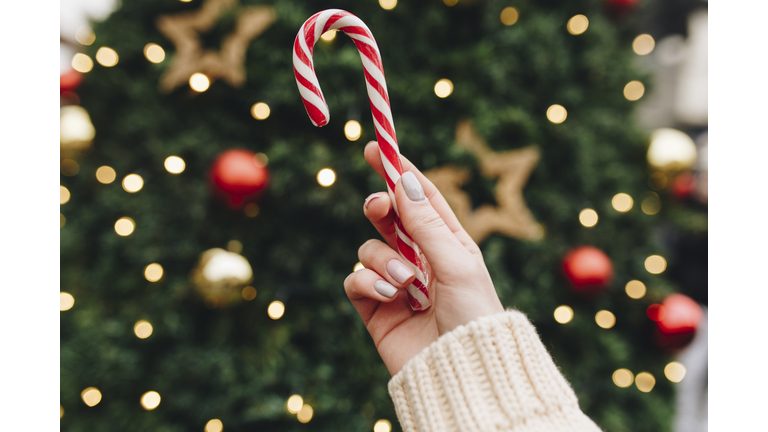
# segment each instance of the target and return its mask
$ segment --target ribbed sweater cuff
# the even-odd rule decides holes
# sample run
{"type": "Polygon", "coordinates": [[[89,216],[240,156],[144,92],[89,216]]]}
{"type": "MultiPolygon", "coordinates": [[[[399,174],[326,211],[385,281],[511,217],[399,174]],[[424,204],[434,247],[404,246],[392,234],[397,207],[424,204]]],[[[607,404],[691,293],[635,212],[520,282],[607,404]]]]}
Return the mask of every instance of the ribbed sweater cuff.
{"type": "Polygon", "coordinates": [[[444,335],[406,363],[402,370],[391,379],[388,386],[402,428],[404,432],[455,431],[513,431],[517,432],[560,431],[596,431],[600,430],[579,408],[574,392],[561,374],[543,345],[533,326],[521,312],[509,310],[503,313],[479,318],[444,335]]]}

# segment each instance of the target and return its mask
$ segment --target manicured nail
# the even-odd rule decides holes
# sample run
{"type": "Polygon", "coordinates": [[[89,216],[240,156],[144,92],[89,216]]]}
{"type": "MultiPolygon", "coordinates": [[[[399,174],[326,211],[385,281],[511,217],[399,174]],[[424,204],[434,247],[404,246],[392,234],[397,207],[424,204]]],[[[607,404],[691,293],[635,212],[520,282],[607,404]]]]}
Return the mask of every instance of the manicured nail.
{"type": "Polygon", "coordinates": [[[364,209],[367,210],[367,208],[370,202],[379,197],[380,197],[380,194],[379,193],[375,193],[370,195],[365,199],[364,205],[364,209]]]}
{"type": "Polygon", "coordinates": [[[420,202],[426,199],[423,189],[420,183],[414,174],[410,172],[405,172],[401,177],[403,186],[407,196],[412,201],[420,202]]]}
{"type": "Polygon", "coordinates": [[[401,284],[403,284],[414,275],[413,271],[397,259],[393,259],[388,262],[386,267],[388,272],[395,280],[401,284]]]}
{"type": "Polygon", "coordinates": [[[383,280],[377,280],[374,285],[375,290],[382,295],[388,298],[392,298],[397,292],[397,290],[394,286],[383,280]]]}

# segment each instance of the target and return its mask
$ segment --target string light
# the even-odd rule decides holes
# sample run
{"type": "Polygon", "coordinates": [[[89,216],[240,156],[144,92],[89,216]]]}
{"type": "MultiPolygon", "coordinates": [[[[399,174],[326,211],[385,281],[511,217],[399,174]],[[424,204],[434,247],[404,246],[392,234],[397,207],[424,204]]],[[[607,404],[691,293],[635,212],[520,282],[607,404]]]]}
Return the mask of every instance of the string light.
{"type": "Polygon", "coordinates": [[[549,121],[556,124],[559,124],[565,121],[567,117],[567,112],[565,108],[561,105],[557,104],[552,104],[547,110],[546,115],[549,121]]]}
{"type": "Polygon", "coordinates": [[[453,83],[449,79],[441,79],[435,84],[434,89],[435,94],[440,98],[445,98],[451,95],[454,89],[453,83]]]}
{"type": "Polygon", "coordinates": [[[646,195],[641,204],[641,208],[644,213],[650,215],[655,215],[660,211],[661,207],[661,202],[658,195],[653,192],[647,192],[646,195]]]}
{"type": "Polygon", "coordinates": [[[635,101],[640,99],[644,95],[645,89],[644,85],[640,81],[634,80],[628,83],[624,88],[623,92],[626,99],[630,101],[635,101]]]}
{"type": "Polygon", "coordinates": [[[127,236],[133,233],[135,227],[135,223],[132,218],[127,217],[123,217],[117,220],[114,227],[118,235],[123,236],[127,236]]]}
{"type": "Polygon", "coordinates": [[[519,15],[517,8],[512,7],[507,7],[502,10],[500,17],[501,22],[506,26],[510,26],[514,24],[518,21],[519,15]]]}
{"type": "Polygon", "coordinates": [[[390,10],[394,9],[397,4],[397,0],[379,0],[379,3],[381,7],[385,10],[390,10]]]}
{"type": "Polygon", "coordinates": [[[154,391],[148,391],[141,396],[140,403],[144,409],[150,411],[155,409],[160,404],[161,398],[158,392],[154,391]]]}
{"type": "Polygon", "coordinates": [[[668,181],[666,176],[660,172],[655,172],[649,176],[648,180],[648,184],[651,189],[656,190],[662,190],[666,186],[668,181]]]}
{"type": "Polygon", "coordinates": [[[647,393],[651,391],[655,385],[656,381],[654,377],[650,373],[646,372],[640,372],[635,378],[635,383],[638,389],[642,392],[647,393]]]}
{"type": "Polygon", "coordinates": [[[626,388],[632,385],[634,381],[634,376],[630,370],[623,368],[615,371],[612,376],[613,381],[615,385],[621,388],[626,388]]]}
{"type": "Polygon", "coordinates": [[[68,189],[60,184],[60,205],[66,204],[70,199],[71,195],[68,189]]]}
{"type": "Polygon", "coordinates": [[[95,41],[96,37],[94,33],[89,27],[85,26],[80,26],[77,30],[75,34],[75,38],[79,43],[83,45],[88,46],[92,45],[95,41]]]}
{"type": "Polygon", "coordinates": [[[136,174],[130,174],[125,177],[122,183],[122,186],[124,190],[130,193],[135,193],[142,189],[144,182],[142,177],[136,174]]]}
{"type": "Polygon", "coordinates": [[[554,312],[554,317],[557,322],[561,324],[565,324],[569,322],[573,319],[574,315],[572,308],[565,305],[563,305],[556,308],[554,312]]]}
{"type": "Polygon", "coordinates": [[[283,303],[279,301],[274,301],[269,304],[268,309],[268,314],[271,319],[276,320],[280,319],[284,315],[285,307],[283,303]]]}
{"type": "Polygon", "coordinates": [[[93,61],[90,57],[85,54],[81,53],[76,53],[73,57],[71,64],[72,68],[78,72],[82,73],[86,73],[91,71],[93,67],[93,61]]]}
{"type": "Polygon", "coordinates": [[[336,174],[332,169],[328,168],[324,168],[319,171],[317,175],[317,180],[320,185],[324,187],[329,187],[335,182],[336,178],[336,174]]]}
{"type": "Polygon", "coordinates": [[[335,39],[337,31],[335,30],[330,30],[328,31],[327,31],[321,35],[321,39],[327,42],[329,42],[335,39]]]}
{"type": "Polygon", "coordinates": [[[242,252],[243,247],[242,242],[233,239],[229,241],[227,245],[227,249],[229,252],[240,253],[242,252]]]}
{"type": "Polygon", "coordinates": [[[358,262],[354,265],[353,272],[356,272],[365,268],[362,264],[361,262],[358,262]]]}
{"type": "Polygon", "coordinates": [[[692,138],[682,131],[670,128],[661,128],[656,130],[652,133],[647,155],[648,162],[654,167],[661,170],[668,169],[677,170],[688,169],[695,165],[697,158],[697,148],[692,138]]]}
{"type": "Polygon", "coordinates": [[[616,322],[616,318],[614,314],[609,311],[605,310],[601,310],[596,314],[595,319],[596,322],[599,327],[606,329],[612,328],[616,322]]]}
{"type": "Polygon", "coordinates": [[[303,406],[304,402],[302,397],[298,395],[293,395],[288,398],[286,403],[286,407],[288,411],[292,414],[296,414],[300,411],[303,406]]]}
{"type": "Polygon", "coordinates": [[[381,419],[376,421],[374,425],[373,431],[376,432],[391,432],[392,428],[390,421],[385,419],[381,419]]]}
{"type": "Polygon", "coordinates": [[[620,212],[626,212],[630,210],[633,206],[633,199],[628,194],[624,193],[617,193],[612,199],[612,205],[614,209],[620,212]]]}
{"type": "Polygon", "coordinates": [[[652,255],[645,259],[645,267],[648,272],[652,274],[659,274],[663,272],[666,268],[667,264],[666,260],[660,255],[652,255]]]}
{"type": "Polygon", "coordinates": [[[66,311],[71,309],[74,305],[75,301],[74,297],[70,294],[66,292],[60,292],[60,311],[66,311]]]}
{"type": "Polygon", "coordinates": [[[155,282],[159,281],[162,277],[164,272],[162,266],[156,263],[153,263],[146,266],[144,273],[146,279],[151,282],[155,282]]]}
{"type": "Polygon", "coordinates": [[[88,387],[81,392],[81,397],[83,401],[87,406],[92,407],[96,405],[100,402],[102,398],[102,394],[97,388],[93,387],[88,387]]]}
{"type": "Polygon", "coordinates": [[[645,296],[647,290],[645,285],[641,281],[637,280],[631,280],[626,284],[625,289],[626,292],[629,297],[635,299],[639,299],[645,296]]]}
{"type": "Polygon", "coordinates": [[[567,29],[570,34],[575,35],[579,35],[585,32],[588,28],[589,22],[586,16],[581,14],[579,14],[574,16],[568,21],[567,25],[567,29]]]}
{"type": "Polygon", "coordinates": [[[458,0],[443,0],[444,4],[447,6],[451,7],[457,4],[458,2],[458,0]]]}
{"type": "Polygon", "coordinates": [[[189,84],[192,89],[197,92],[203,92],[207,90],[210,86],[210,82],[209,78],[205,75],[201,73],[194,73],[189,80],[189,84]]]}
{"type": "Polygon", "coordinates": [[[218,419],[212,419],[207,422],[205,426],[205,432],[222,432],[223,428],[223,423],[218,419]]]}
{"type": "Polygon", "coordinates": [[[75,161],[71,159],[63,159],[60,164],[60,170],[63,175],[71,177],[77,175],[79,172],[79,164],[75,161]]]}
{"type": "Polygon", "coordinates": [[[642,56],[649,54],[654,50],[655,46],[655,41],[651,35],[645,34],[641,34],[636,37],[633,42],[632,46],[635,53],[642,56]]]}
{"type": "Polygon", "coordinates": [[[141,320],[136,322],[133,329],[136,336],[141,339],[145,339],[152,335],[153,329],[152,325],[147,321],[141,320]]]}
{"type": "Polygon", "coordinates": [[[65,226],[66,220],[66,219],[64,215],[60,213],[60,228],[63,228],[65,226]]]}
{"type": "Polygon", "coordinates": [[[359,122],[355,120],[349,120],[344,127],[344,131],[346,138],[350,141],[355,141],[360,138],[361,134],[362,134],[362,130],[361,126],[359,122]]]}
{"type": "Polygon", "coordinates": [[[313,415],[313,409],[310,405],[304,404],[297,414],[297,418],[300,423],[307,423],[312,419],[313,415]]]}
{"type": "Polygon", "coordinates": [[[254,217],[258,215],[259,211],[259,206],[254,203],[249,203],[244,207],[244,211],[247,217],[254,217]]]}
{"type": "Polygon", "coordinates": [[[183,159],[177,156],[168,156],[164,162],[164,166],[167,171],[172,174],[179,174],[185,170],[185,163],[183,159]]]}
{"type": "Polygon", "coordinates": [[[251,109],[251,113],[254,118],[258,120],[263,120],[269,117],[271,112],[270,108],[266,103],[262,102],[257,102],[259,103],[254,104],[251,109]]]}
{"type": "Polygon", "coordinates": [[[97,169],[96,173],[96,177],[99,182],[103,184],[109,184],[113,182],[116,178],[116,172],[112,167],[108,166],[102,166],[97,169]]]}
{"type": "Polygon", "coordinates": [[[63,417],[65,412],[63,408],[64,407],[60,405],[60,418],[62,418],[63,417]]]}
{"type": "Polygon", "coordinates": [[[163,48],[156,44],[152,43],[147,43],[144,48],[144,54],[147,59],[148,60],[153,63],[160,63],[164,60],[165,56],[165,52],[164,52],[163,48]]]}
{"type": "Polygon", "coordinates": [[[254,300],[257,294],[257,290],[254,287],[250,286],[245,286],[242,291],[241,294],[244,300],[249,301],[254,300]]]}
{"type": "Polygon", "coordinates": [[[596,225],[598,221],[598,215],[596,211],[592,209],[588,208],[583,210],[579,214],[579,220],[582,225],[586,227],[592,227],[596,225]]]}
{"type": "Polygon", "coordinates": [[[103,66],[107,67],[111,67],[115,66],[118,62],[118,56],[116,52],[112,49],[108,47],[101,47],[97,52],[95,57],[97,62],[103,66]]]}
{"type": "Polygon", "coordinates": [[[675,383],[681,382],[686,373],[686,369],[684,365],[678,362],[674,361],[665,366],[664,373],[668,380],[675,383]]]}
{"type": "Polygon", "coordinates": [[[61,107],[60,112],[60,143],[64,148],[83,149],[87,148],[95,135],[95,129],[86,110],[79,106],[71,105],[61,107]]]}

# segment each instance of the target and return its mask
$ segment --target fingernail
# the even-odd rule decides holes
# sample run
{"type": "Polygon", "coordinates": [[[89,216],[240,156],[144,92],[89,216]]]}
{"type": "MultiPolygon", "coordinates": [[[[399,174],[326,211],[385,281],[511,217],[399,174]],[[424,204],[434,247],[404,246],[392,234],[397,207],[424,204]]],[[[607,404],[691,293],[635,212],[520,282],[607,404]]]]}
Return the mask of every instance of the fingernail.
{"type": "Polygon", "coordinates": [[[388,262],[386,267],[388,272],[395,280],[401,284],[403,284],[414,275],[413,271],[397,259],[393,259],[388,262]]]}
{"type": "Polygon", "coordinates": [[[405,172],[401,177],[403,186],[407,196],[412,201],[420,202],[426,199],[423,189],[420,183],[414,174],[410,172],[405,172]]]}
{"type": "Polygon", "coordinates": [[[392,298],[397,292],[397,290],[394,286],[383,280],[377,280],[374,285],[375,290],[382,295],[388,298],[392,298]]]}
{"type": "Polygon", "coordinates": [[[364,206],[364,208],[366,211],[369,204],[369,203],[380,196],[379,193],[375,193],[370,195],[365,199],[364,206]]]}

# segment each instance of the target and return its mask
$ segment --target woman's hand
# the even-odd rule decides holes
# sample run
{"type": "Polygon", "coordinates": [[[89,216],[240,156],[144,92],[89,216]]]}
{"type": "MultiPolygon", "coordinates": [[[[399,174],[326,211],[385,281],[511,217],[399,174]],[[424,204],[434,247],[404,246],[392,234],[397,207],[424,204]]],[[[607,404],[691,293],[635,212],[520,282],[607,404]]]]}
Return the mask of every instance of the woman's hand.
{"type": "MultiPolygon", "coordinates": [[[[402,157],[404,173],[395,188],[395,197],[403,226],[423,252],[427,260],[428,290],[432,306],[424,312],[415,312],[410,308],[405,289],[414,279],[414,273],[396,251],[396,235],[394,230],[392,203],[386,191],[371,195],[365,200],[364,213],[385,240],[369,240],[359,248],[359,258],[365,269],[350,274],[344,282],[345,291],[368,329],[382,358],[391,374],[396,375],[406,362],[442,335],[481,316],[504,312],[502,306],[487,270],[478,247],[466,232],[436,187],[406,159],[402,157]]],[[[365,159],[381,176],[385,175],[377,144],[371,141],[365,148],[365,159]]]]}

